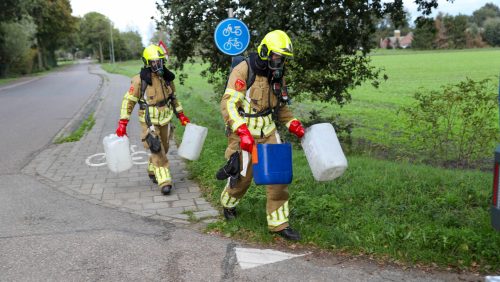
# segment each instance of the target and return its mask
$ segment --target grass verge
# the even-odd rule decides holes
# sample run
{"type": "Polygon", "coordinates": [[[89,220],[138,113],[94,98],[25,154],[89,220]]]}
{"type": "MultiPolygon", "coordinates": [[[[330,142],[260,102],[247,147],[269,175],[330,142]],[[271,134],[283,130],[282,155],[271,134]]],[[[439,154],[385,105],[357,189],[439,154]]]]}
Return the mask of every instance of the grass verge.
{"type": "Polygon", "coordinates": [[[95,118],[94,120],[93,114],[90,114],[87,119],[84,120],[78,129],[73,132],[69,135],[67,136],[62,136],[58,138],[55,142],[56,144],[60,144],[62,143],[79,141],[83,136],[85,133],[91,130],[95,123],[95,118]]]}

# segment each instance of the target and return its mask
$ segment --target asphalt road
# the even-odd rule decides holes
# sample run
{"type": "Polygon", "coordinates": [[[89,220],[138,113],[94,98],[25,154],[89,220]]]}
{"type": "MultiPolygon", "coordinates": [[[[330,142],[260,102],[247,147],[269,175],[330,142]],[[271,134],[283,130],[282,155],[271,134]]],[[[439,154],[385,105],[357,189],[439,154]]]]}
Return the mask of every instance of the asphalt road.
{"type": "Polygon", "coordinates": [[[0,91],[0,129],[2,133],[0,141],[0,154],[2,158],[0,165],[0,174],[15,173],[25,165],[32,155],[46,146],[59,130],[64,127],[97,88],[100,81],[99,76],[88,74],[88,64],[81,64],[63,71],[52,73],[34,81],[0,91]]]}

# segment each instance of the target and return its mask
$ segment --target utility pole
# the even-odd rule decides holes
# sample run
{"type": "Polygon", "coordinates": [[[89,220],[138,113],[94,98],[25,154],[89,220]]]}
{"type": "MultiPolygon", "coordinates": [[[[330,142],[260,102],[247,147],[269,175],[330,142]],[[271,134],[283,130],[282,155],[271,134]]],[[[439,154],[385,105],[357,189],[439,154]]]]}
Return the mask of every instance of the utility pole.
{"type": "Polygon", "coordinates": [[[113,65],[115,63],[114,48],[113,41],[113,37],[112,24],[110,20],[110,61],[113,65]]]}

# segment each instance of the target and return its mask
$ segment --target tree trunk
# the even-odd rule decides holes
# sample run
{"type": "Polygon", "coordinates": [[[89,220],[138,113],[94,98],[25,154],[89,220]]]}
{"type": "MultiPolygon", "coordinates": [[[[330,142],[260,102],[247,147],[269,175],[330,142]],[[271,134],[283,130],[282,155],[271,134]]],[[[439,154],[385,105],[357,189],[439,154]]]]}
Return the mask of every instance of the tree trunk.
{"type": "Polygon", "coordinates": [[[41,71],[43,70],[43,66],[42,51],[42,46],[39,38],[37,38],[37,43],[36,41],[37,47],[37,52],[38,66],[38,70],[41,71]]]}
{"type": "Polygon", "coordinates": [[[99,50],[100,62],[102,65],[103,61],[103,54],[102,47],[102,43],[103,42],[99,41],[99,50]]]}

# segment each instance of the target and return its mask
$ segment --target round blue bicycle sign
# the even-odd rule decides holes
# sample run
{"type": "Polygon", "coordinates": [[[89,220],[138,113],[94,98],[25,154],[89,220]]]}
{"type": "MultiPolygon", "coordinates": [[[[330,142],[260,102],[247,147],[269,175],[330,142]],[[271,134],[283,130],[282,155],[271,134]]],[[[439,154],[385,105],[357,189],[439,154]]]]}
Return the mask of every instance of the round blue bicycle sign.
{"type": "Polygon", "coordinates": [[[233,56],[240,54],[245,51],[249,44],[250,40],[250,35],[248,27],[241,21],[237,19],[232,18],[228,18],[219,23],[215,30],[214,34],[214,38],[216,45],[219,50],[225,54],[233,56]]]}

